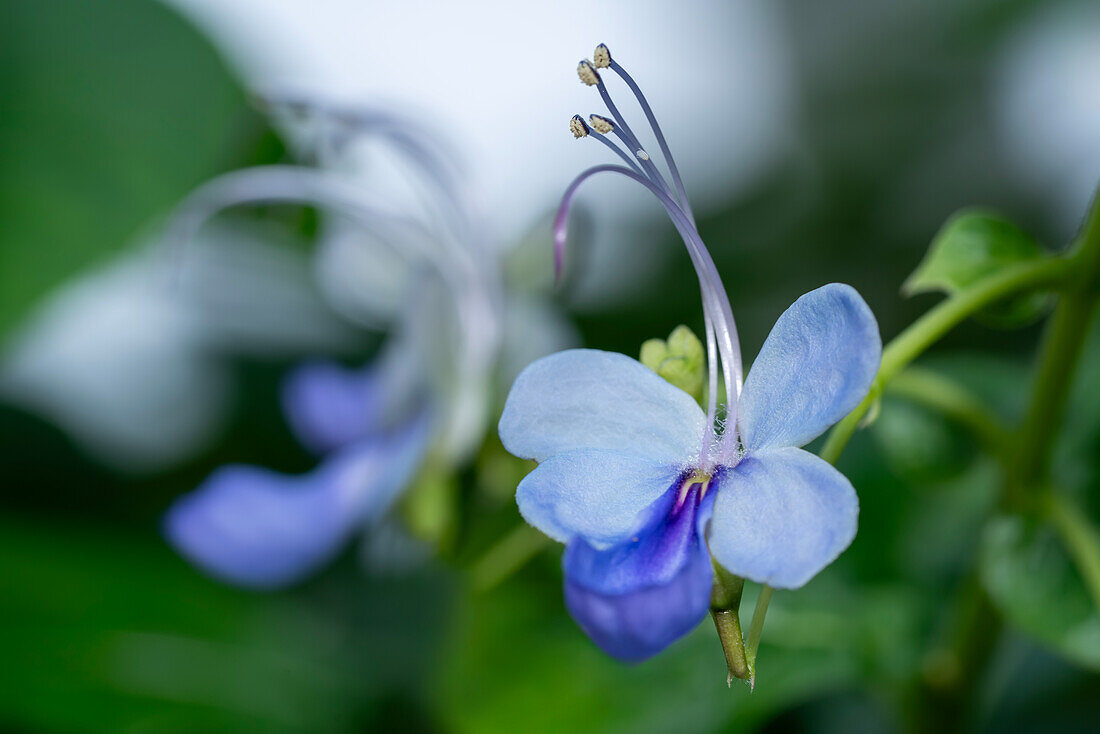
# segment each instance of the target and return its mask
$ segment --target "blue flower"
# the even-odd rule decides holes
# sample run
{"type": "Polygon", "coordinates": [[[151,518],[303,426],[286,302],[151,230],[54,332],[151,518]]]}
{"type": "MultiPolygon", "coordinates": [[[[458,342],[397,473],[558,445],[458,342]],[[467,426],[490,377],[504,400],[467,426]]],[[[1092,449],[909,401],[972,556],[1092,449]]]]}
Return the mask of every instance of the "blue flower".
{"type": "Polygon", "coordinates": [[[331,560],[357,531],[377,524],[418,470],[440,428],[437,420],[441,405],[421,367],[425,356],[416,341],[400,334],[392,336],[380,354],[363,368],[348,368],[333,362],[311,361],[292,371],[283,384],[283,402],[287,420],[299,441],[321,457],[321,463],[306,475],[290,476],[252,465],[228,465],[217,470],[193,492],[178,499],[165,515],[164,534],[179,553],[209,574],[234,585],[258,588],[277,588],[300,581],[331,560]]]}
{"type": "Polygon", "coordinates": [[[735,322],[722,282],[698,233],[676,166],[648,105],[636,84],[601,44],[592,62],[582,61],[578,70],[583,83],[597,88],[613,117],[573,118],[570,127],[577,138],[594,137],[617,154],[627,166],[596,166],[581,174],[567,190],[555,224],[558,266],[563,260],[567,214],[578,185],[596,173],[613,172],[645,186],[664,207],[683,238],[698,273],[702,293],[709,369],[707,412],[692,397],[631,357],[595,350],[567,350],[532,363],[515,381],[498,426],[503,445],[514,454],[540,463],[517,487],[518,510],[529,523],[566,546],[563,561],[566,604],[577,623],[606,653],[633,662],[655,654],[695,627],[708,611],[713,583],[712,559],[734,575],[780,588],[799,588],[847,548],[857,530],[858,500],[849,481],[828,463],[800,448],[852,410],[867,394],[881,359],[881,342],[874,316],[854,288],[832,283],[802,296],[779,318],[744,383],[735,322]],[[612,103],[597,68],[617,72],[636,95],[664,155],[674,184],[670,187],[612,103]],[[717,419],[717,378],[720,359],[728,405],[723,428],[717,419]],[[617,135],[622,148],[603,135],[617,135]]]}
{"type": "Polygon", "coordinates": [[[855,491],[845,477],[821,459],[799,448],[853,409],[867,392],[878,366],[881,347],[876,322],[862,298],[849,286],[833,283],[802,296],[782,315],[765,343],[745,383],[738,418],[740,444],[720,453],[711,467],[703,463],[706,417],[693,398],[629,356],[594,350],[567,350],[534,362],[516,380],[500,421],[500,437],[510,453],[541,462],[518,486],[517,503],[526,521],[567,546],[564,563],[567,606],[580,625],[607,653],[628,661],[648,658],[690,630],[707,614],[712,583],[711,554],[730,573],[779,588],[798,588],[838,556],[855,536],[858,507],[855,491]]]}
{"type": "Polygon", "coordinates": [[[398,300],[374,297],[342,307],[347,314],[373,324],[389,323],[391,332],[377,357],[361,368],[350,368],[328,361],[307,362],[288,375],[282,394],[287,421],[301,443],[321,458],[316,469],[294,477],[256,466],[232,465],[219,468],[197,488],[171,505],[164,519],[164,534],[178,552],[210,575],[239,586],[278,588],[304,579],[335,556],[356,533],[378,523],[429,456],[443,467],[461,458],[482,439],[491,378],[498,358],[501,323],[497,265],[480,246],[456,188],[413,133],[415,126],[372,111],[307,107],[333,137],[316,141],[318,159],[367,132],[404,131],[392,144],[425,179],[426,193],[447,215],[396,216],[373,203],[371,190],[345,174],[302,166],[274,166],[236,172],[212,181],[193,194],[170,224],[175,239],[183,241],[219,209],[242,204],[274,201],[312,204],[337,217],[332,223],[337,238],[323,240],[319,273],[347,275],[365,262],[373,277],[393,288],[398,300]],[[388,256],[366,255],[365,244],[388,245],[388,256]]]}

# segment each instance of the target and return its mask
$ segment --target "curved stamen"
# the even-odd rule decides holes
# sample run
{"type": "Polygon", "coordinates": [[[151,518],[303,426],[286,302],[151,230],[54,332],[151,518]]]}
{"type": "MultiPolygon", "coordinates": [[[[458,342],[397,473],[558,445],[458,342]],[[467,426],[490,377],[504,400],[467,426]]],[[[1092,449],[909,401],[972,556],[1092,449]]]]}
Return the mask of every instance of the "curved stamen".
{"type": "Polygon", "coordinates": [[[597,89],[616,124],[613,131],[622,141],[626,147],[632,151],[651,180],[671,196],[673,192],[665,179],[646,153],[639,139],[633,132],[612,100],[605,84],[601,78],[596,85],[597,89]]]}
{"type": "Polygon", "coordinates": [[[673,180],[681,207],[688,219],[694,226],[695,221],[684,186],[675,162],[662,131],[648,102],[638,85],[622,66],[617,63],[613,57],[608,54],[608,66],[624,81],[634,94],[649,123],[673,180]]]}
{"type": "MultiPolygon", "coordinates": [[[[234,206],[285,203],[321,206],[347,217],[371,231],[394,232],[424,230],[418,221],[397,217],[367,203],[368,195],[363,189],[332,174],[300,166],[274,165],[241,170],[221,176],[200,187],[183,202],[168,225],[165,240],[170,252],[178,257],[204,224],[219,212],[234,206]]],[[[454,297],[464,345],[458,360],[458,371],[463,381],[478,381],[491,367],[499,340],[499,333],[493,273],[478,269],[476,262],[464,248],[448,241],[441,252],[429,244],[433,239],[426,230],[423,236],[404,238],[424,263],[435,270],[454,297]]],[[[406,260],[411,253],[383,237],[379,239],[406,260]]]]}
{"type": "Polygon", "coordinates": [[[644,175],[643,171],[639,168],[637,163],[634,159],[605,136],[595,130],[591,130],[588,135],[602,143],[614,152],[631,168],[640,175],[644,175]]]}
{"type": "MultiPolygon", "coordinates": [[[[305,94],[274,93],[258,96],[258,102],[268,109],[282,107],[299,113],[313,113],[342,127],[361,137],[369,134],[388,141],[392,147],[408,161],[418,180],[438,196],[431,196],[418,187],[422,205],[429,211],[443,209],[440,219],[452,229],[455,236],[469,243],[472,248],[480,247],[485,238],[480,236],[469,214],[471,208],[467,201],[456,170],[450,161],[455,155],[445,155],[450,151],[438,149],[439,143],[416,118],[397,115],[377,108],[332,102],[305,94]],[[427,141],[435,142],[436,146],[428,145],[427,141]]],[[[346,134],[338,139],[327,141],[333,152],[340,152],[353,137],[346,134]]],[[[490,257],[487,251],[483,255],[490,257]]]]}
{"type": "MultiPolygon", "coordinates": [[[[712,333],[717,345],[717,350],[721,357],[730,416],[736,416],[736,406],[741,386],[742,365],[736,326],[724,287],[705,245],[685,214],[667,193],[650,179],[624,167],[612,165],[594,166],[581,173],[567,189],[554,224],[555,261],[559,268],[564,254],[567,218],[573,198],[581,183],[598,173],[618,173],[645,186],[665,208],[685,243],[696,269],[702,293],[705,320],[711,321],[708,331],[708,356],[713,359],[712,333]]],[[[712,390],[708,406],[707,439],[704,443],[704,465],[714,433],[714,420],[716,416],[716,390],[712,390]]],[[[727,450],[728,442],[736,440],[736,423],[723,434],[723,451],[727,450]]]]}

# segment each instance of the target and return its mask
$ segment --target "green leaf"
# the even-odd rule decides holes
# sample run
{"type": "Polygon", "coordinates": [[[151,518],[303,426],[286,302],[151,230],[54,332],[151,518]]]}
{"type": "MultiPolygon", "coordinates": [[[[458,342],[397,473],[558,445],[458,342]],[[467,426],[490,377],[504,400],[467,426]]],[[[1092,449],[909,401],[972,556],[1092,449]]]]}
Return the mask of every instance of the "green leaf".
{"type": "Polygon", "coordinates": [[[0,222],[0,336],[6,333],[40,297],[72,275],[134,242],[136,235],[208,177],[246,162],[263,140],[272,140],[263,122],[249,110],[244,94],[210,46],[196,31],[162,3],[136,0],[100,3],[77,0],[56,0],[45,3],[6,3],[0,33],[0,222]]]}
{"type": "Polygon", "coordinates": [[[1018,517],[1001,517],[989,523],[983,537],[980,559],[981,580],[996,607],[1013,626],[1072,661],[1100,671],[1100,616],[1093,604],[1076,569],[1058,539],[1049,528],[1036,526],[1018,517]]]}
{"type": "MultiPolygon", "coordinates": [[[[965,210],[952,216],[934,238],[924,259],[903,285],[902,292],[907,295],[939,291],[952,294],[1004,268],[1043,257],[1043,251],[1036,241],[1012,223],[993,212],[978,210],[965,210]]],[[[1033,321],[1041,315],[1048,301],[1046,294],[1031,294],[991,306],[982,312],[980,319],[989,325],[1010,328],[1024,325],[1033,321]]]]}

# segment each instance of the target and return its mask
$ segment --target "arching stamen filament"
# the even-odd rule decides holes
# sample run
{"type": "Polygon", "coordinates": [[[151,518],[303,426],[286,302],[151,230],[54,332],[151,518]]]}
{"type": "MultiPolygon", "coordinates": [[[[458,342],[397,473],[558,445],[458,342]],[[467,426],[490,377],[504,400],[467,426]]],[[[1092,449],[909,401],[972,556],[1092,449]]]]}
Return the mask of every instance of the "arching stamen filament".
{"type": "MultiPolygon", "coordinates": [[[[571,183],[564,196],[555,221],[554,234],[556,264],[563,259],[568,213],[574,196],[581,183],[598,173],[618,173],[641,184],[651,191],[666,210],[685,243],[696,269],[702,294],[705,321],[711,322],[707,327],[709,357],[713,358],[716,348],[721,357],[728,404],[728,413],[735,421],[737,400],[740,392],[742,367],[736,326],[724,287],[705,245],[685,214],[667,192],[647,177],[639,175],[631,169],[613,165],[594,166],[583,172],[571,183]]],[[[714,433],[714,422],[717,410],[716,390],[712,388],[708,403],[708,421],[703,460],[706,465],[714,433]]],[[[724,433],[722,451],[728,451],[728,442],[736,440],[736,424],[724,433]]]]}
{"type": "Polygon", "coordinates": [[[597,140],[606,146],[614,152],[631,168],[640,175],[645,175],[634,158],[620,148],[604,135],[592,129],[588,136],[597,140]]]}
{"type": "MultiPolygon", "coordinates": [[[[367,192],[350,182],[343,182],[330,173],[298,166],[274,165],[241,170],[218,177],[196,190],[180,206],[168,226],[165,238],[170,253],[177,257],[205,223],[219,212],[235,206],[281,203],[321,206],[351,219],[370,231],[382,233],[423,230],[418,222],[397,217],[367,203],[367,192]]],[[[499,341],[499,325],[494,274],[480,270],[471,253],[451,242],[445,242],[443,252],[432,248],[427,231],[423,236],[403,238],[423,263],[434,269],[453,294],[462,334],[462,346],[457,365],[460,379],[479,381],[491,368],[499,341]]],[[[378,241],[390,244],[403,259],[412,254],[381,237],[378,241]]]]}
{"type": "Polygon", "coordinates": [[[649,123],[673,180],[680,206],[690,222],[695,226],[695,219],[680,174],[662,131],[648,102],[638,85],[622,66],[610,56],[608,65],[630,88],[649,123]]]}

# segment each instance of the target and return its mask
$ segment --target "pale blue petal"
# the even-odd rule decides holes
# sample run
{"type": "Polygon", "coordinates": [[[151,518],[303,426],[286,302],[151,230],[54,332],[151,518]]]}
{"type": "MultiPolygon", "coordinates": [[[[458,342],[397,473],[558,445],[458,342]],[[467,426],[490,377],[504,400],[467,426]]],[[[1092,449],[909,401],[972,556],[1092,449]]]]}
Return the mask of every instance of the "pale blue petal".
{"type": "Polygon", "coordinates": [[[541,461],[561,452],[582,449],[613,451],[645,456],[657,463],[685,465],[700,453],[705,417],[695,400],[637,361],[621,354],[594,350],[577,349],[556,353],[532,363],[517,378],[508,397],[499,426],[501,439],[506,449],[514,455],[541,461]]]}
{"type": "Polygon", "coordinates": [[[560,453],[543,462],[522,480],[517,488],[516,497],[521,514],[528,522],[553,539],[565,543],[580,536],[597,548],[616,542],[636,530],[650,505],[680,483],[683,467],[661,464],[640,456],[605,451],[580,450],[560,453]]]}
{"type": "Polygon", "coordinates": [[[681,503],[678,484],[650,508],[647,522],[631,537],[605,550],[597,550],[580,538],[570,543],[563,558],[566,603],[571,614],[584,631],[607,653],[625,661],[638,661],[654,655],[693,629],[706,616],[711,596],[713,573],[710,555],[700,533],[712,511],[713,495],[698,499],[699,485],[695,485],[681,503]]]}
{"type": "Polygon", "coordinates": [[[747,455],[735,468],[721,470],[712,481],[717,497],[708,534],[710,550],[719,563],[733,574],[779,588],[798,588],[831,562],[850,544],[856,533],[859,501],[850,482],[827,462],[801,449],[781,448],[747,455]]]}
{"type": "Polygon", "coordinates": [[[290,476],[253,466],[231,465],[214,472],[198,489],[176,501],[165,516],[165,535],[178,552],[204,571],[226,582],[248,587],[271,588],[285,586],[303,579],[337,554],[353,531],[385,511],[413,474],[427,444],[428,431],[425,418],[419,416],[392,434],[352,445],[309,474],[290,476]]]}
{"type": "Polygon", "coordinates": [[[805,294],[784,312],[768,336],[747,377],[739,404],[740,427],[745,448],[751,450],[773,447],[805,445],[852,410],[866,395],[879,366],[881,354],[881,342],[875,318],[858,293],[850,286],[833,283],[805,294]]]}

